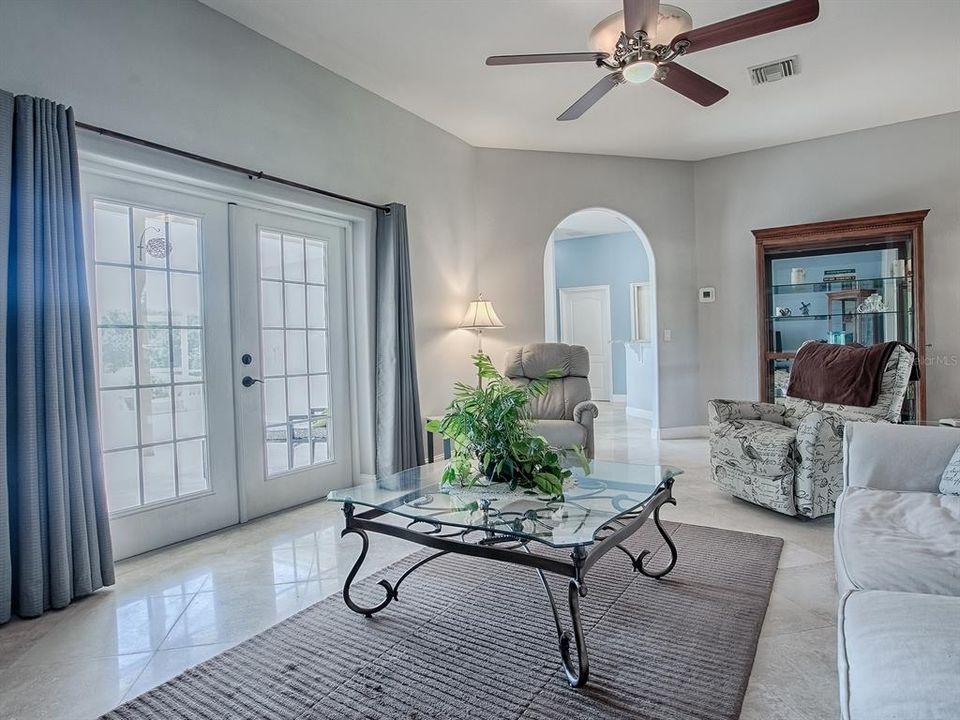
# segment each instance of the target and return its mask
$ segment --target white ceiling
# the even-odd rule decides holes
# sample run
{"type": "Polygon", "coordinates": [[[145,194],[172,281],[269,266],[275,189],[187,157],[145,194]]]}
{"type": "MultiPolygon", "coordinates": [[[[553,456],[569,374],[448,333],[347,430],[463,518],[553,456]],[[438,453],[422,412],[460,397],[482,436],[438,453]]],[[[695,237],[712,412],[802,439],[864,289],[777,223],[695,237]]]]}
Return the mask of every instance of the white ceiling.
{"type": "MultiPolygon", "coordinates": [[[[820,17],[812,23],[698,53],[681,62],[730,90],[729,96],[705,109],[656,83],[617,87],[580,120],[562,123],[554,118],[599,79],[602,72],[589,63],[488,67],[483,62],[491,54],[587,50],[587,36],[594,23],[622,7],[615,0],[201,0],[209,6],[476,146],[695,160],[960,110],[960,0],[821,0],[820,17]],[[752,87],[746,68],[796,54],[800,57],[801,75],[772,84],[752,87]]],[[[697,27],[776,3],[772,0],[673,0],[690,12],[697,27]]]]}
{"type": "Polygon", "coordinates": [[[571,215],[558,225],[553,234],[554,240],[566,240],[581,237],[588,237],[632,231],[629,226],[612,213],[601,210],[582,210],[571,215]]]}

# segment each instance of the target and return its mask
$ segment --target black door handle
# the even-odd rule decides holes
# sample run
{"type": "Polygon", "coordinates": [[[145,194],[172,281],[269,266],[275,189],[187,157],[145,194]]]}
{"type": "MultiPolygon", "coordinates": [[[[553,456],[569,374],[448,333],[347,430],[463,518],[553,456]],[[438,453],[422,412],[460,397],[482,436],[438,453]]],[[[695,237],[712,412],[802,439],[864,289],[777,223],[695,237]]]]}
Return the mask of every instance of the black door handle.
{"type": "Polygon", "coordinates": [[[248,375],[242,378],[241,382],[244,387],[248,388],[252,386],[256,383],[260,383],[264,382],[260,379],[252,377],[248,375]]]}

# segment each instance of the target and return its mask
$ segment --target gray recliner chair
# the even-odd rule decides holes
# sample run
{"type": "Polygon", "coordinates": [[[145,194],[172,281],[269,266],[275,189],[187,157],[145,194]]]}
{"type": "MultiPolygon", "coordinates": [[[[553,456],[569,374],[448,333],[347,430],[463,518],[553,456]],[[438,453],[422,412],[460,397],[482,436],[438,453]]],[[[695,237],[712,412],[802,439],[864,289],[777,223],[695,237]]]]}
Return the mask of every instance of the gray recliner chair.
{"type": "Polygon", "coordinates": [[[587,349],[582,346],[559,343],[535,343],[508,349],[505,356],[504,373],[513,383],[524,384],[542,377],[551,370],[559,370],[563,376],[550,381],[547,393],[532,400],[530,411],[533,432],[544,437],[552,446],[563,449],[579,444],[588,458],[594,458],[594,420],[598,414],[598,407],[592,402],[588,377],[590,361],[587,349]]]}

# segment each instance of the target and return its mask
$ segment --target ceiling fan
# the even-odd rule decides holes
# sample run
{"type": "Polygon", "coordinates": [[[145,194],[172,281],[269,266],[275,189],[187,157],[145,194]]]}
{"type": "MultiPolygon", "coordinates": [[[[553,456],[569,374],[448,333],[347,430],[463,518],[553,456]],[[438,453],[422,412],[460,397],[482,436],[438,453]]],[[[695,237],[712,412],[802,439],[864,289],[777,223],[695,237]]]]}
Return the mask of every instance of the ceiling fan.
{"type": "Polygon", "coordinates": [[[726,89],[674,62],[684,55],[813,21],[819,14],[819,0],[793,0],[692,30],[692,19],[685,10],[653,0],[623,0],[624,10],[611,15],[597,25],[590,34],[591,52],[508,55],[491,56],[485,61],[489,66],[541,63],[594,62],[597,67],[613,71],[605,76],[556,119],[563,121],[577,119],[613,88],[626,82],[639,84],[652,79],[704,106],[710,106],[729,94],[726,89]]]}

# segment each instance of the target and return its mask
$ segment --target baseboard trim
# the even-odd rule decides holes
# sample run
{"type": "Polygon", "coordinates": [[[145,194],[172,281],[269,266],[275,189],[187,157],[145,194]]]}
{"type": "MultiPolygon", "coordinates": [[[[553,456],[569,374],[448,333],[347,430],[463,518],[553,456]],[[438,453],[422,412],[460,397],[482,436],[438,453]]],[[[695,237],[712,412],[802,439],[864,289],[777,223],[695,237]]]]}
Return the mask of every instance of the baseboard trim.
{"type": "Polygon", "coordinates": [[[625,404],[627,399],[627,394],[611,394],[610,398],[610,402],[616,403],[620,403],[625,404]]]}
{"type": "Polygon", "coordinates": [[[659,433],[659,439],[664,440],[703,438],[708,437],[708,427],[705,425],[697,426],[684,426],[664,428],[660,428],[659,433]]]}
{"type": "Polygon", "coordinates": [[[652,420],[653,414],[651,410],[644,409],[631,407],[627,406],[625,411],[628,416],[630,416],[650,420],[652,420]]]}

